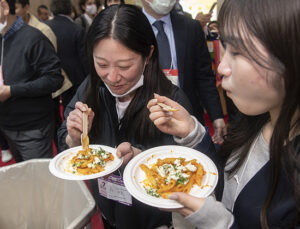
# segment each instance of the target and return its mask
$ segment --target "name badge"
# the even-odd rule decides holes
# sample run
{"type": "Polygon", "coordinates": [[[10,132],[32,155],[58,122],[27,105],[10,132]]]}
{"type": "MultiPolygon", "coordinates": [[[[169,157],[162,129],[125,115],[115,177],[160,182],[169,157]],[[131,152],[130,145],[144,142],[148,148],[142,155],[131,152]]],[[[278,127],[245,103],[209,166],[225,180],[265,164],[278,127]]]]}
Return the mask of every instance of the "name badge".
{"type": "Polygon", "coordinates": [[[118,176],[113,174],[106,178],[98,178],[98,182],[99,194],[102,196],[128,206],[132,206],[132,198],[125,186],[123,180],[121,176],[118,176]]]}
{"type": "Polygon", "coordinates": [[[2,67],[0,64],[0,85],[4,85],[4,81],[2,69],[2,67]]]}
{"type": "Polygon", "coordinates": [[[178,71],[178,69],[162,69],[162,70],[166,76],[174,85],[179,86],[178,71]]]}

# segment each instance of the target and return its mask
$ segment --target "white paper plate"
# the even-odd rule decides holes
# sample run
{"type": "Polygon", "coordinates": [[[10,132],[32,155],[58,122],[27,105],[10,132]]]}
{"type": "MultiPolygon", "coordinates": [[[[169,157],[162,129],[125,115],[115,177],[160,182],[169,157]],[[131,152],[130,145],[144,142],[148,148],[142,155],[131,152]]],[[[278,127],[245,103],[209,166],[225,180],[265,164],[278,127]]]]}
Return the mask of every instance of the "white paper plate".
{"type": "Polygon", "coordinates": [[[140,201],[148,205],[155,207],[168,209],[180,208],[184,206],[173,200],[165,199],[161,197],[158,198],[148,195],[144,189],[142,181],[146,178],[144,171],[138,166],[141,164],[145,164],[149,167],[154,164],[159,157],[161,159],[169,157],[184,158],[188,160],[196,159],[198,163],[201,163],[207,173],[203,177],[201,187],[194,185],[191,190],[189,194],[198,197],[206,197],[210,195],[213,191],[216,186],[218,179],[218,172],[216,167],[212,160],[204,154],[200,152],[193,149],[181,146],[170,145],[168,146],[164,146],[152,148],[143,152],[132,159],[127,165],[124,172],[123,176],[125,185],[130,194],[135,198],[140,201]]]}
{"type": "Polygon", "coordinates": [[[107,162],[106,166],[104,171],[98,173],[87,175],[81,175],[73,174],[70,169],[71,165],[70,160],[77,154],[79,150],[82,150],[82,146],[80,146],[68,149],[62,152],[57,155],[50,161],[49,168],[50,172],[55,176],[63,179],[70,180],[86,180],[93,179],[104,176],[110,174],[116,170],[122,165],[123,159],[124,158],[118,158],[116,154],[116,149],[108,146],[100,145],[89,145],[90,148],[95,149],[99,149],[100,147],[106,151],[112,153],[114,157],[114,160],[112,161],[107,162]]]}

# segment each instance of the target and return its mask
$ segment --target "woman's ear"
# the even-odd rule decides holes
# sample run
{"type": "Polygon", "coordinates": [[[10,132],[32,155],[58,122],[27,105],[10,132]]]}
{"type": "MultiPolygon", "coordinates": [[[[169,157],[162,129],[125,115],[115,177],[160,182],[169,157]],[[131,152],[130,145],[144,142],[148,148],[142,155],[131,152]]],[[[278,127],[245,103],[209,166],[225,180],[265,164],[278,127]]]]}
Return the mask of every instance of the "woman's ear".
{"type": "Polygon", "coordinates": [[[154,49],[154,45],[151,45],[150,49],[150,53],[146,60],[146,66],[148,64],[150,59],[151,59],[154,49]]]}

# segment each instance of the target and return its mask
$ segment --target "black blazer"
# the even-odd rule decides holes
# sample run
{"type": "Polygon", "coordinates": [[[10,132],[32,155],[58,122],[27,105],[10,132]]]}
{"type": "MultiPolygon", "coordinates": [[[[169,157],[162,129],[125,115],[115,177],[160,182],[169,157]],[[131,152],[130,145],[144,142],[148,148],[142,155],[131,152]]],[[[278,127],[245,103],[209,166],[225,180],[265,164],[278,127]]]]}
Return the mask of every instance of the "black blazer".
{"type": "Polygon", "coordinates": [[[205,36],[201,26],[199,22],[185,16],[177,14],[176,12],[170,12],[175,42],[180,86],[188,97],[193,107],[194,114],[203,124],[203,106],[207,111],[211,120],[214,120],[219,118],[223,118],[223,114],[219,96],[216,86],[216,82],[215,77],[212,71],[212,67],[211,60],[206,43],[205,36]]]}
{"type": "Polygon", "coordinates": [[[88,61],[86,53],[85,44],[85,33],[83,29],[72,21],[64,16],[58,16],[60,15],[54,17],[54,19],[47,21],[46,24],[49,25],[55,34],[57,39],[57,52],[58,56],[61,60],[61,64],[62,68],[66,73],[73,84],[73,86],[78,87],[84,79],[88,74],[88,61]]]}

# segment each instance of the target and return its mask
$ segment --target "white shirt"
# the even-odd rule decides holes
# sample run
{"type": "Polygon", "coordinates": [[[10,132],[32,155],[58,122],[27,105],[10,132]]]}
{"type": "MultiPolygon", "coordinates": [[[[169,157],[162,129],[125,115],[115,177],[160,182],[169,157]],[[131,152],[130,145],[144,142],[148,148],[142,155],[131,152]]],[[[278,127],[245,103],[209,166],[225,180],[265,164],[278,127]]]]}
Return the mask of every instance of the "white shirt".
{"type": "Polygon", "coordinates": [[[124,116],[125,112],[131,101],[131,100],[123,102],[119,101],[119,99],[117,98],[115,98],[116,102],[116,107],[118,118],[119,124],[120,122],[120,121],[124,116]]]}
{"type": "Polygon", "coordinates": [[[170,68],[171,69],[178,69],[177,66],[177,60],[176,51],[175,42],[172,24],[170,16],[170,14],[168,14],[165,16],[159,19],[157,19],[147,13],[143,7],[143,12],[152,26],[155,36],[157,36],[158,32],[157,28],[152,24],[156,22],[154,21],[160,20],[164,22],[163,26],[169,42],[171,51],[172,65],[170,68]]]}
{"type": "Polygon", "coordinates": [[[89,17],[85,12],[84,15],[84,16],[87,21],[89,27],[92,23],[93,21],[93,19],[89,17]]]}

